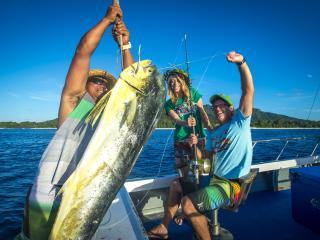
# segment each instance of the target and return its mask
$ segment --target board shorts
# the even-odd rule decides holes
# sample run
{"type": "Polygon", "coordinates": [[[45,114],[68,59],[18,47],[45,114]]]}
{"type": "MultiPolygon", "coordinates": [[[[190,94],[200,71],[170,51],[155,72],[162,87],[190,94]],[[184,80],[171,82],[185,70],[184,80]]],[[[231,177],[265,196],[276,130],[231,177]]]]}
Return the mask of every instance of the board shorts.
{"type": "Polygon", "coordinates": [[[196,209],[201,213],[204,213],[208,211],[216,209],[222,206],[228,206],[235,203],[239,202],[240,192],[240,184],[236,180],[232,181],[230,180],[213,177],[210,181],[209,186],[200,189],[194,192],[189,193],[187,195],[191,200],[196,209]]]}

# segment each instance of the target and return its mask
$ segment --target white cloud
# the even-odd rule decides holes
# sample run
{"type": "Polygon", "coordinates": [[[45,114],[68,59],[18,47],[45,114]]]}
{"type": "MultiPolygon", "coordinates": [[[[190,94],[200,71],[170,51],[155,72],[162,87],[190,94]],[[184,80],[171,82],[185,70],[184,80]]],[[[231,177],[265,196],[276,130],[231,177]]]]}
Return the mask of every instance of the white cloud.
{"type": "Polygon", "coordinates": [[[31,96],[33,95],[29,96],[30,99],[42,101],[51,101],[49,98],[37,96],[31,96]]]}
{"type": "Polygon", "coordinates": [[[13,92],[8,92],[7,94],[12,97],[13,97],[17,98],[21,96],[20,95],[13,92]]]}
{"type": "Polygon", "coordinates": [[[28,97],[31,99],[39,101],[54,102],[59,101],[60,99],[60,95],[49,92],[40,92],[38,93],[30,93],[29,92],[28,97]]]}
{"type": "Polygon", "coordinates": [[[288,95],[285,93],[276,93],[275,96],[279,97],[283,97],[288,95]]]}
{"type": "Polygon", "coordinates": [[[300,100],[312,98],[312,96],[311,95],[307,95],[304,93],[297,90],[299,89],[292,89],[291,91],[287,93],[279,92],[274,94],[275,96],[280,97],[286,97],[286,99],[296,100],[300,100]]]}

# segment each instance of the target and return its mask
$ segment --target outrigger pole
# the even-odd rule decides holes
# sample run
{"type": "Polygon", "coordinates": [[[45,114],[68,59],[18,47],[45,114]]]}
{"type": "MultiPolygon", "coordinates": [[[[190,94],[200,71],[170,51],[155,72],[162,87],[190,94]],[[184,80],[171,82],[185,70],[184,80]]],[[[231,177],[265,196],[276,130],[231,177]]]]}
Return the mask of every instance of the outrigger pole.
{"type": "MultiPolygon", "coordinates": [[[[117,40],[120,47],[121,63],[121,67],[123,71],[124,66],[123,59],[123,48],[122,50],[123,44],[122,35],[118,36],[117,40]]],[[[120,0],[113,0],[113,5],[117,5],[120,6],[119,1],[120,0]]],[[[121,18],[117,17],[115,24],[120,20],[120,19],[121,18]]]]}
{"type": "MultiPolygon", "coordinates": [[[[190,96],[189,100],[191,116],[194,117],[193,115],[192,92],[192,83],[189,71],[188,51],[187,44],[187,34],[185,34],[184,39],[185,44],[186,62],[186,69],[189,80],[189,90],[190,96]]],[[[197,152],[196,145],[195,143],[192,147],[193,151],[194,162],[193,167],[193,171],[195,178],[197,184],[199,184],[199,167],[197,159],[197,152]]],[[[193,134],[196,134],[195,130],[195,126],[192,127],[193,134]]]]}

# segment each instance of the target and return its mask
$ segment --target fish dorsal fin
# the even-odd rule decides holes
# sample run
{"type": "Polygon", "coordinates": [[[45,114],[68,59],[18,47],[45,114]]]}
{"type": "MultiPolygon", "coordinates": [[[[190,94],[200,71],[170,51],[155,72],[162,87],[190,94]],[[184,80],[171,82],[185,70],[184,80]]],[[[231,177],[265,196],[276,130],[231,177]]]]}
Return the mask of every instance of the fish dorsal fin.
{"type": "Polygon", "coordinates": [[[102,112],[106,106],[111,95],[112,91],[111,89],[110,91],[103,96],[95,105],[91,112],[90,113],[87,117],[86,119],[86,123],[90,123],[93,126],[96,122],[102,112]]]}

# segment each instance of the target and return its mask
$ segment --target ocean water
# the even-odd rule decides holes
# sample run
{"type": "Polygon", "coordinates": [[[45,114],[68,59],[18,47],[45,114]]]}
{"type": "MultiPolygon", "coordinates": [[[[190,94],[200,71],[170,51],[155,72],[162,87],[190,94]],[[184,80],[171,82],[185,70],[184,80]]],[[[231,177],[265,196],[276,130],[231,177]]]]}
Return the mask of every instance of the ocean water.
{"type": "MultiPolygon", "coordinates": [[[[0,129],[0,231],[0,239],[11,239],[20,232],[26,194],[28,189],[32,182],[37,170],[38,164],[42,154],[55,132],[55,129],[0,129]]],[[[151,137],[145,146],[138,160],[129,177],[131,178],[156,177],[174,173],[173,142],[173,134],[172,130],[156,130],[151,137]]],[[[252,129],[252,140],[295,138],[320,136],[320,129],[252,129]]],[[[275,142],[259,143],[254,147],[253,163],[266,162],[276,159],[285,143],[282,141],[273,141],[275,142]]],[[[309,156],[312,152],[316,143],[316,138],[310,140],[289,142],[284,153],[282,154],[280,159],[288,159],[296,157],[309,156]]],[[[316,150],[316,154],[320,154],[320,148],[316,150]]]]}

